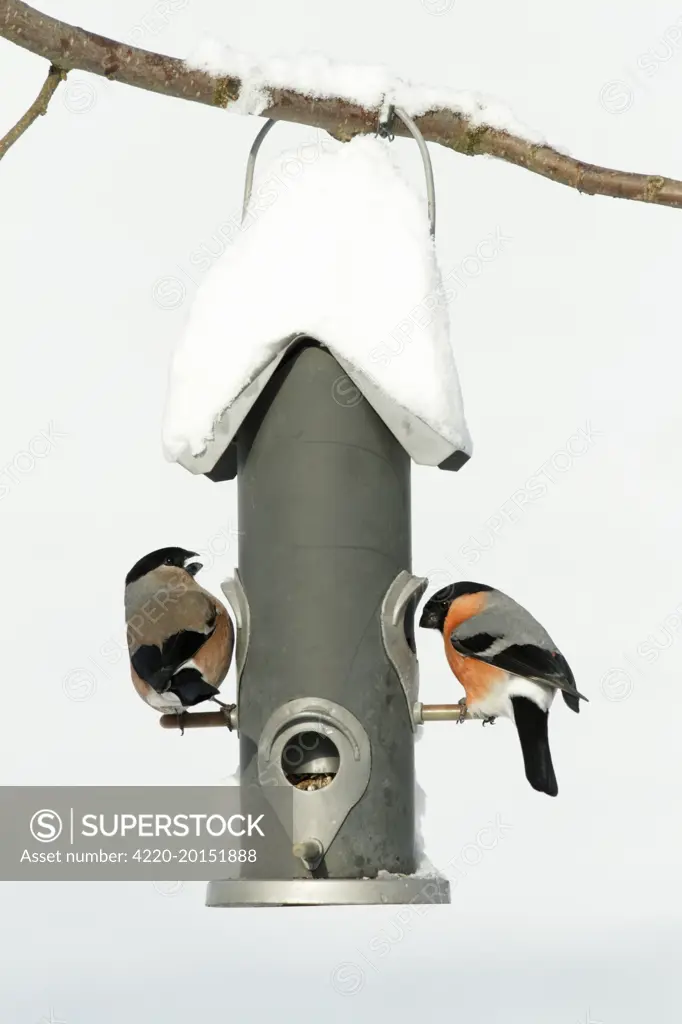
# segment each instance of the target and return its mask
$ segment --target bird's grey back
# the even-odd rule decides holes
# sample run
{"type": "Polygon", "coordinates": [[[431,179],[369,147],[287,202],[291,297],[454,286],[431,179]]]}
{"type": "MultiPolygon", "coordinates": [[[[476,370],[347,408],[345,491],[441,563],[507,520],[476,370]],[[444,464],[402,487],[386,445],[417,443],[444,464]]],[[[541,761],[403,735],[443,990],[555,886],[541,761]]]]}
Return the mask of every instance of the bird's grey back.
{"type": "Polygon", "coordinates": [[[178,631],[192,629],[205,632],[207,623],[213,615],[215,604],[210,595],[182,570],[162,567],[129,584],[125,589],[125,611],[128,633],[128,644],[132,652],[144,644],[162,645],[164,641],[178,631]]]}
{"type": "Polygon", "coordinates": [[[545,650],[556,650],[556,646],[544,627],[519,604],[502,592],[494,590],[486,593],[486,608],[474,617],[465,621],[455,629],[455,635],[463,640],[481,633],[487,633],[493,636],[505,637],[510,644],[533,644],[545,650]]]}

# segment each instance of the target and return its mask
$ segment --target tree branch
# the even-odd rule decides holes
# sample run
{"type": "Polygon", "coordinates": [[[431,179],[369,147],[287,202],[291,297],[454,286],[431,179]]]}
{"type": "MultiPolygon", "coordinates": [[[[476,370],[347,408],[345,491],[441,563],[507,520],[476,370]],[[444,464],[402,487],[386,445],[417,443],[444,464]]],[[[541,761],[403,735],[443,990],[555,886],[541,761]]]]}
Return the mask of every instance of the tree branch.
{"type": "Polygon", "coordinates": [[[66,77],[66,73],[54,65],[51,65],[46,79],[37,98],[31,106],[12,129],[0,141],[0,160],[4,157],[9,148],[15,143],[38,117],[46,113],[50,101],[60,82],[66,77]]]}
{"type": "MultiPolygon", "coordinates": [[[[184,61],[127,45],[61,22],[39,12],[19,0],[0,0],[0,35],[65,69],[76,68],[142,89],[225,109],[240,97],[243,82],[236,76],[218,76],[188,67],[184,61]]],[[[414,119],[426,139],[465,155],[489,155],[524,168],[579,192],[682,208],[682,182],[665,177],[614,170],[576,160],[547,145],[538,144],[495,127],[477,123],[460,110],[436,108],[414,119]]],[[[263,116],[318,127],[343,140],[375,130],[379,109],[366,109],[342,97],[316,99],[294,89],[270,87],[268,108],[259,111],[263,116]]],[[[392,129],[399,135],[409,134],[400,122],[392,129]]]]}

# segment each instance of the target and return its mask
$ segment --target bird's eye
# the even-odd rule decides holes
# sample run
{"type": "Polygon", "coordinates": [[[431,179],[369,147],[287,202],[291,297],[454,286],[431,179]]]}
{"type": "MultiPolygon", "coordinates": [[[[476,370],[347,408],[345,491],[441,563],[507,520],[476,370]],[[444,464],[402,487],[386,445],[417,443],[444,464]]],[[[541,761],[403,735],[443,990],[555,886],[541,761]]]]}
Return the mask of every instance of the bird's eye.
{"type": "Polygon", "coordinates": [[[169,565],[173,565],[173,561],[172,557],[167,557],[164,564],[169,565]]]}

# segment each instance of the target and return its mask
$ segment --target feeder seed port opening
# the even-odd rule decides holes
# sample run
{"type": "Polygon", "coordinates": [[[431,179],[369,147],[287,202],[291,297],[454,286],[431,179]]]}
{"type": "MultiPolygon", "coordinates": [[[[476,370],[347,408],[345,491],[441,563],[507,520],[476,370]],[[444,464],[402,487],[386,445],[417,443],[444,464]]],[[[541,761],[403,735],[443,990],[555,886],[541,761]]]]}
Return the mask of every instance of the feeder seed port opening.
{"type": "Polygon", "coordinates": [[[304,730],[289,738],[283,749],[281,759],[282,770],[288,782],[296,788],[304,792],[313,792],[325,788],[331,784],[337,776],[340,765],[340,756],[338,748],[331,738],[313,730],[304,730]]]}

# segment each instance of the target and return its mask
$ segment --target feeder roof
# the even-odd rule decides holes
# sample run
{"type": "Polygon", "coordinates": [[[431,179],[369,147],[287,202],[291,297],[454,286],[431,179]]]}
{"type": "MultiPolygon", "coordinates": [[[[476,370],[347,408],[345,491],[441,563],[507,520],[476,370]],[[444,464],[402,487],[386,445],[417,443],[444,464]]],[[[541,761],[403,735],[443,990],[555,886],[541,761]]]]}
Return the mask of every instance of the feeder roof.
{"type": "Polygon", "coordinates": [[[302,337],[310,337],[331,350],[342,370],[334,400],[352,405],[360,391],[417,463],[457,469],[472,453],[450,336],[449,319],[424,200],[409,187],[395,166],[389,142],[364,136],[344,146],[325,140],[282,155],[255,180],[250,204],[238,237],[208,272],[197,293],[186,329],[173,357],[164,426],[164,445],[168,457],[195,473],[210,473],[238,431],[239,426],[291,345],[302,337]]]}

